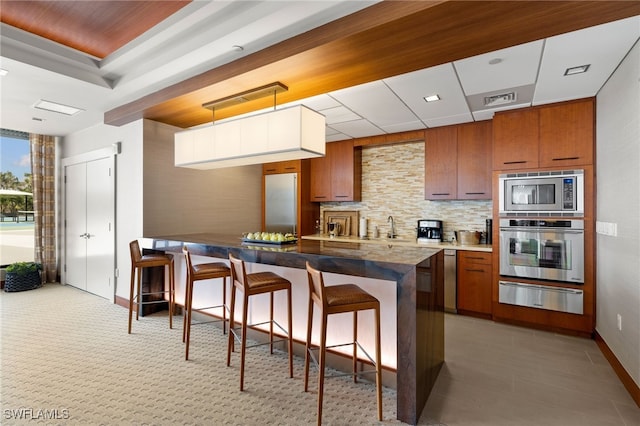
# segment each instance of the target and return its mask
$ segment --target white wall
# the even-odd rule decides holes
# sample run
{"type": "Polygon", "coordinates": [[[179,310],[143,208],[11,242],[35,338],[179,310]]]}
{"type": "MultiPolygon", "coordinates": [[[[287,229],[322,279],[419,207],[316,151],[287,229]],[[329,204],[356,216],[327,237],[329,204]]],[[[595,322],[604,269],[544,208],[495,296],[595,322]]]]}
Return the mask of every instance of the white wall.
{"type": "Polygon", "coordinates": [[[596,159],[597,187],[597,221],[617,224],[617,237],[597,235],[597,331],[637,384],[640,385],[640,44],[636,43],[634,48],[597,96],[597,155],[596,159]],[[622,331],[617,328],[617,314],[622,316],[622,331]]]}
{"type": "Polygon", "coordinates": [[[117,155],[116,160],[117,175],[116,180],[116,266],[120,272],[119,276],[116,280],[116,295],[127,298],[128,294],[130,274],[130,258],[128,246],[129,241],[142,236],[143,222],[142,194],[143,190],[142,168],[143,148],[143,124],[141,120],[121,127],[114,127],[101,124],[75,133],[65,137],[61,145],[60,154],[62,159],[109,146],[117,142],[121,142],[121,154],[117,155]]]}
{"type": "Polygon", "coordinates": [[[210,170],[197,170],[174,167],[174,133],[183,129],[145,119],[144,126],[144,156],[143,160],[144,198],[144,217],[143,232],[145,236],[163,236],[178,234],[208,232],[240,235],[253,229],[261,229],[262,192],[261,187],[262,165],[257,165],[210,170]]]}

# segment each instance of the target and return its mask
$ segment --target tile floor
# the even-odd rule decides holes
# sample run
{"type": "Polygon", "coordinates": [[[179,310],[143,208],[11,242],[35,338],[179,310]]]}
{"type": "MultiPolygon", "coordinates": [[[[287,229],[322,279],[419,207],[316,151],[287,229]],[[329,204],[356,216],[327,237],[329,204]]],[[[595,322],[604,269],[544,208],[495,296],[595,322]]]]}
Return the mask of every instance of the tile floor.
{"type": "Polygon", "coordinates": [[[581,425],[640,425],[640,411],[593,340],[528,329],[459,315],[445,314],[445,363],[420,420],[419,424],[452,425],[581,425]]]}

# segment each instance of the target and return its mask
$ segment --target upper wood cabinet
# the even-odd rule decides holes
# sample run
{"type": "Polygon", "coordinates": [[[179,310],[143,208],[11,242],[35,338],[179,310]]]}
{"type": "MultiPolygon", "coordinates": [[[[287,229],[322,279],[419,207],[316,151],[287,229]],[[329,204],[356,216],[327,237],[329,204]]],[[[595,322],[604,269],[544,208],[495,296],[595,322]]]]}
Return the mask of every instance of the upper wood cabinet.
{"type": "Polygon", "coordinates": [[[457,139],[458,155],[457,162],[458,168],[457,199],[491,199],[492,195],[491,177],[492,173],[491,163],[492,159],[492,125],[491,120],[458,125],[457,139]]]}
{"type": "Polygon", "coordinates": [[[448,126],[429,129],[425,130],[425,199],[435,200],[440,199],[455,199],[457,195],[457,126],[448,126]]]}
{"type": "Polygon", "coordinates": [[[539,112],[539,128],[540,144],[539,159],[541,167],[585,165],[593,164],[594,146],[594,99],[589,99],[576,102],[572,102],[541,108],[539,112]]]}
{"type": "Polygon", "coordinates": [[[310,192],[312,201],[320,202],[339,201],[361,201],[361,147],[354,147],[353,140],[339,142],[327,143],[325,157],[311,159],[311,183],[310,192]]]}
{"type": "Polygon", "coordinates": [[[490,121],[472,123],[429,129],[425,131],[425,199],[433,200],[444,199],[491,199],[491,139],[492,126],[490,121]]]}
{"type": "Polygon", "coordinates": [[[594,99],[585,99],[521,110],[496,113],[493,120],[493,170],[501,170],[578,166],[593,164],[594,146],[594,99]]]}
{"type": "Polygon", "coordinates": [[[538,167],[539,145],[539,120],[538,109],[528,109],[504,113],[495,113],[493,120],[493,170],[506,170],[524,168],[533,168],[538,167]]]}
{"type": "Polygon", "coordinates": [[[301,160],[290,160],[288,161],[283,161],[279,162],[267,163],[263,164],[263,174],[275,174],[288,173],[299,172],[301,169],[301,160]]]}

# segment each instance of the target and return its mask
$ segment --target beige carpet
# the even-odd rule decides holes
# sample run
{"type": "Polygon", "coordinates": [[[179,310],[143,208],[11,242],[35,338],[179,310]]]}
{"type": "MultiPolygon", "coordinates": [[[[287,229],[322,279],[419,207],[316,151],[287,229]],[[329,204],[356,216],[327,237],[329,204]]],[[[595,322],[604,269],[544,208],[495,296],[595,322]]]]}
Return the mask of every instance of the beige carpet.
{"type": "MultiPolygon", "coordinates": [[[[166,312],[148,316],[134,323],[132,335],[127,335],[127,310],[108,301],[68,286],[49,284],[37,290],[17,293],[1,293],[2,347],[0,400],[2,404],[0,424],[129,425],[221,425],[293,425],[316,424],[316,378],[311,383],[314,392],[303,393],[303,359],[295,357],[294,379],[288,378],[286,352],[269,353],[267,345],[248,350],[244,392],[239,392],[239,353],[233,354],[231,367],[226,366],[226,338],[216,324],[193,326],[190,360],[184,361],[181,317],[175,317],[174,328],[170,331],[166,312]]],[[[354,383],[345,377],[326,380],[323,423],[336,425],[377,424],[375,386],[371,383],[354,383]]],[[[384,389],[384,424],[396,424],[395,390],[384,389]]]]}
{"type": "MultiPolygon", "coordinates": [[[[127,310],[100,298],[69,287],[49,284],[39,289],[20,293],[0,293],[2,353],[0,369],[0,424],[121,425],[296,425],[315,424],[316,392],[302,392],[303,361],[295,357],[294,379],[287,378],[286,352],[269,355],[266,345],[248,351],[245,392],[239,392],[238,354],[232,360],[232,367],[226,368],[226,339],[216,323],[194,327],[190,361],[185,362],[181,334],[181,317],[177,317],[173,330],[169,330],[167,314],[149,315],[134,323],[132,336],[127,334],[127,310]],[[47,413],[59,416],[57,420],[49,421],[42,419],[47,413]],[[38,420],[15,420],[20,413],[38,420]]],[[[457,315],[445,315],[445,363],[420,420],[420,425],[525,426],[553,425],[572,426],[640,426],[640,411],[592,340],[566,336],[457,315]]],[[[327,380],[323,424],[330,425],[377,425],[374,386],[368,383],[354,384],[345,377],[327,380]]],[[[384,389],[384,424],[396,424],[395,390],[384,389]]]]}

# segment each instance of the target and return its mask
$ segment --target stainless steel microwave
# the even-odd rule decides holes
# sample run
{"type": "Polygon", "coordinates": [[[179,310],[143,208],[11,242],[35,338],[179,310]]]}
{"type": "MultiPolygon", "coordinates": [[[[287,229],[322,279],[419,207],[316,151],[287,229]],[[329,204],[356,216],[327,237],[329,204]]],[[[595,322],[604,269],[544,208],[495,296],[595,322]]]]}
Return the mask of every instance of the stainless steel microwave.
{"type": "Polygon", "coordinates": [[[584,170],[569,170],[567,171],[551,171],[512,173],[500,174],[499,179],[499,212],[501,216],[559,216],[578,217],[584,215],[584,170]]]}

